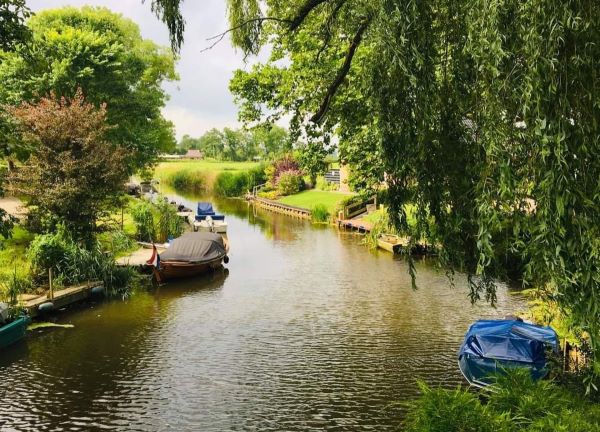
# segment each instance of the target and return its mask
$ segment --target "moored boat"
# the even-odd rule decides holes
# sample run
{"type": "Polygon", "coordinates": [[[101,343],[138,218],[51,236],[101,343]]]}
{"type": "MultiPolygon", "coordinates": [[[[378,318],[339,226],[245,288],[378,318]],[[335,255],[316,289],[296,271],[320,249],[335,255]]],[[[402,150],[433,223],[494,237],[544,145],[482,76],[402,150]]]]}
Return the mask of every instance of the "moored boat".
{"type": "Polygon", "coordinates": [[[222,234],[226,234],[228,225],[227,222],[218,220],[213,220],[211,216],[209,216],[205,219],[200,221],[194,221],[193,226],[195,231],[212,232],[222,234]]]}
{"type": "Polygon", "coordinates": [[[557,334],[551,327],[544,327],[526,323],[520,320],[506,319],[504,320],[479,320],[472,325],[466,334],[458,355],[460,370],[469,383],[477,387],[484,387],[493,383],[496,375],[505,373],[506,369],[519,368],[529,369],[532,379],[541,379],[548,373],[546,353],[548,349],[558,352],[559,346],[557,334]]]}
{"type": "Polygon", "coordinates": [[[153,273],[158,282],[162,282],[167,280],[181,278],[190,277],[206,273],[220,267],[223,262],[228,263],[228,242],[221,235],[209,232],[188,232],[173,241],[168,249],[159,254],[154,250],[152,258],[147,263],[153,265],[153,273]]]}
{"type": "Polygon", "coordinates": [[[0,329],[0,349],[4,348],[20,340],[24,337],[27,327],[31,320],[28,316],[21,316],[7,324],[3,325],[0,329]]]}
{"type": "Polygon", "coordinates": [[[386,250],[394,254],[400,254],[404,245],[401,238],[399,236],[391,234],[381,234],[377,240],[377,244],[379,248],[386,250]]]}

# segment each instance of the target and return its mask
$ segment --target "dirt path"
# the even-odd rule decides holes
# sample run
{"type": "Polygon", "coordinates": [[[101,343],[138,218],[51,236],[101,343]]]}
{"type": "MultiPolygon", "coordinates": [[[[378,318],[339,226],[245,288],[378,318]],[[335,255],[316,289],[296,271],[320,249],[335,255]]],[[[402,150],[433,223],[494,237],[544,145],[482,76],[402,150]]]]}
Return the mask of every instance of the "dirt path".
{"type": "Polygon", "coordinates": [[[0,208],[4,209],[7,213],[21,219],[25,217],[27,213],[27,209],[24,207],[24,203],[19,199],[14,197],[2,197],[0,200],[0,208]]]}

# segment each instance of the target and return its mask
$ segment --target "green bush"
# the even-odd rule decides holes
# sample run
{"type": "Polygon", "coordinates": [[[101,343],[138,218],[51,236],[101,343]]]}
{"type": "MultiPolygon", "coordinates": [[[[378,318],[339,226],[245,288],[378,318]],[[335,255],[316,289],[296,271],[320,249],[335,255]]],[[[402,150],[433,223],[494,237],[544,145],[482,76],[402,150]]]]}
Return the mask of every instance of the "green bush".
{"type": "Polygon", "coordinates": [[[339,190],[339,186],[337,184],[328,182],[325,178],[324,176],[318,176],[316,180],[316,183],[315,188],[320,190],[327,191],[335,191],[339,190]]]}
{"type": "Polygon", "coordinates": [[[487,400],[482,401],[476,393],[461,389],[454,390],[432,389],[422,383],[419,384],[422,394],[418,399],[410,404],[405,422],[406,430],[410,432],[458,431],[537,432],[553,432],[558,431],[579,432],[600,431],[600,406],[583,398],[582,393],[576,393],[549,381],[533,381],[526,370],[511,370],[504,376],[500,376],[491,391],[485,393],[487,400]]]}
{"type": "Polygon", "coordinates": [[[98,239],[103,249],[109,251],[115,255],[130,251],[138,247],[134,240],[127,235],[124,231],[119,229],[101,233],[98,237],[98,239]]]}
{"type": "Polygon", "coordinates": [[[262,191],[258,193],[258,195],[259,197],[271,200],[277,200],[279,197],[279,192],[276,190],[272,190],[268,191],[262,191]]]}
{"type": "Polygon", "coordinates": [[[405,431],[410,432],[511,432],[507,416],[503,414],[497,414],[479,401],[477,395],[461,389],[450,391],[438,388],[431,388],[420,381],[419,386],[422,393],[419,399],[410,405],[405,424],[405,431]]]}
{"type": "Polygon", "coordinates": [[[156,229],[157,239],[158,242],[166,242],[169,237],[175,238],[180,236],[183,232],[183,224],[181,219],[177,214],[177,209],[167,201],[161,199],[155,206],[157,213],[156,229]]]}
{"type": "Polygon", "coordinates": [[[47,281],[49,268],[53,270],[54,282],[56,286],[72,285],[93,280],[102,280],[106,289],[114,292],[127,287],[130,281],[134,276],[134,270],[127,267],[122,268],[117,266],[113,254],[103,252],[100,243],[96,243],[92,248],[88,249],[82,245],[75,242],[62,225],[55,233],[36,236],[29,247],[27,254],[32,263],[38,282],[47,281]]]}
{"type": "Polygon", "coordinates": [[[182,170],[167,174],[164,180],[166,184],[179,191],[194,192],[198,193],[200,192],[204,192],[206,188],[206,180],[205,175],[200,171],[182,170]]]}
{"type": "Polygon", "coordinates": [[[133,206],[131,213],[136,230],[136,236],[138,240],[149,242],[155,238],[155,233],[152,206],[150,202],[141,199],[137,204],[133,206]]]}
{"type": "Polygon", "coordinates": [[[326,222],[328,221],[330,216],[329,212],[327,208],[328,207],[323,204],[317,204],[311,208],[311,217],[313,222],[326,222]]]}
{"type": "Polygon", "coordinates": [[[278,178],[277,187],[280,195],[290,195],[295,194],[301,191],[303,187],[303,181],[302,174],[298,171],[292,170],[281,172],[278,178]]]}

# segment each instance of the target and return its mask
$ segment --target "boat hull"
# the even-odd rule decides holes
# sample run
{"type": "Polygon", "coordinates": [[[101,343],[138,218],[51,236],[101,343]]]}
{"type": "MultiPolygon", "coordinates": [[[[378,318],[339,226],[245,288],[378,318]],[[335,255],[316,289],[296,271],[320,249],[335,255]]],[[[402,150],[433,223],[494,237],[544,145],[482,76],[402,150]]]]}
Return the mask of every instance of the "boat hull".
{"type": "Polygon", "coordinates": [[[377,243],[378,247],[394,254],[400,254],[402,251],[403,245],[398,236],[392,235],[386,235],[384,234],[377,239],[377,243]]]}
{"type": "Polygon", "coordinates": [[[216,269],[221,267],[224,257],[220,257],[220,258],[210,261],[202,263],[196,263],[173,261],[161,261],[159,269],[153,268],[154,275],[158,282],[162,282],[175,279],[188,278],[204,274],[215,270],[216,269]]]}
{"type": "Polygon", "coordinates": [[[29,317],[23,316],[0,328],[0,349],[8,346],[20,340],[24,337],[27,327],[30,322],[31,321],[29,317]]]}

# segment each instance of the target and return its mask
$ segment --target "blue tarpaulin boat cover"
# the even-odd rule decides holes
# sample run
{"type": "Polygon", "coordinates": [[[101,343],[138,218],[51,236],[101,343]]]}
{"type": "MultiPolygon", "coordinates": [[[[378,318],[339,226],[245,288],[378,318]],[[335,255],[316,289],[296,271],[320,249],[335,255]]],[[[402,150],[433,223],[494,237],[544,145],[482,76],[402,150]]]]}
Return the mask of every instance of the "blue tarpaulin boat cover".
{"type": "Polygon", "coordinates": [[[557,334],[552,328],[539,326],[516,320],[481,320],[476,322],[469,328],[459,352],[459,363],[461,370],[469,382],[476,385],[486,385],[490,383],[494,375],[508,368],[521,367],[530,368],[533,379],[539,379],[546,375],[546,348],[549,347],[558,352],[559,344],[557,334]]]}
{"type": "Polygon", "coordinates": [[[211,203],[209,202],[198,202],[197,213],[199,215],[211,215],[215,214],[211,203]]]}

